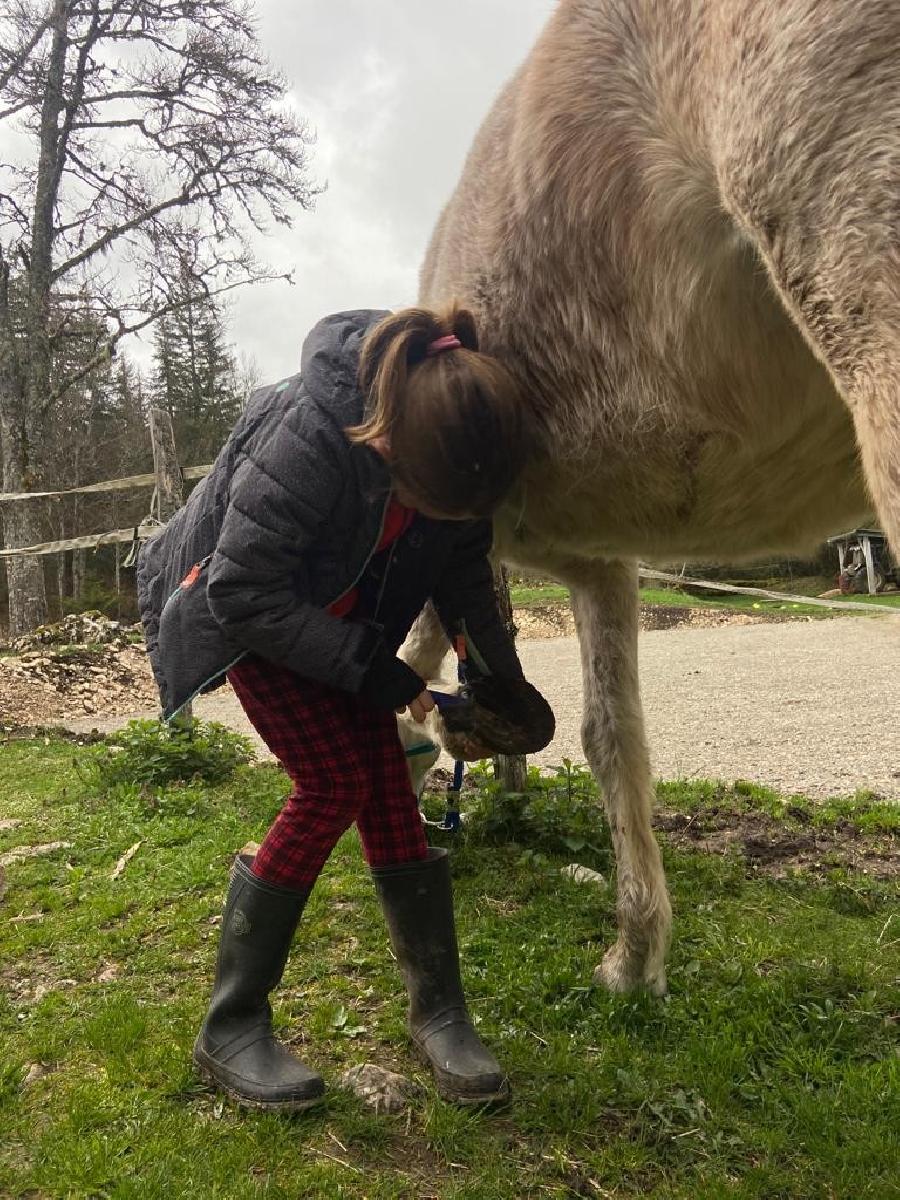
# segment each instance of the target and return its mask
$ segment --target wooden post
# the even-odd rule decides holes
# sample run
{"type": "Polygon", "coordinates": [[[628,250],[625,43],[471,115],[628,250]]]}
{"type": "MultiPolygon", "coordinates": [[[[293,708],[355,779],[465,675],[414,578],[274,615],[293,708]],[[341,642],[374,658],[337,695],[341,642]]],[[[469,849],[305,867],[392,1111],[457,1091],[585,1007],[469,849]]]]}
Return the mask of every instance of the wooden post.
{"type": "MultiPolygon", "coordinates": [[[[500,779],[504,791],[514,793],[524,793],[526,789],[527,773],[527,761],[524,755],[519,756],[497,755],[494,760],[495,776],[500,779]]],[[[500,612],[511,638],[515,640],[517,629],[514,622],[508,579],[508,571],[502,563],[495,568],[495,591],[500,612]]]]}
{"type": "MultiPolygon", "coordinates": [[[[115,584],[116,598],[116,619],[120,621],[122,616],[121,605],[121,545],[117,542],[114,547],[115,584]]],[[[113,528],[118,528],[118,500],[114,497],[112,506],[113,514],[113,528]]]]}
{"type": "Polygon", "coordinates": [[[171,417],[165,410],[152,406],[149,415],[156,489],[157,518],[162,522],[166,523],[183,504],[183,478],[177,456],[171,417]]]}
{"type": "MultiPolygon", "coordinates": [[[[149,416],[154,468],[156,479],[155,497],[156,501],[156,516],[163,523],[167,522],[183,504],[183,478],[177,456],[171,415],[159,407],[151,407],[149,416]]],[[[182,710],[178,720],[190,723],[192,719],[192,705],[187,705],[182,710]]]]}
{"type": "Polygon", "coordinates": [[[868,593],[871,595],[877,594],[877,584],[872,547],[870,539],[867,534],[863,534],[860,539],[866,566],[867,576],[868,593]]]}

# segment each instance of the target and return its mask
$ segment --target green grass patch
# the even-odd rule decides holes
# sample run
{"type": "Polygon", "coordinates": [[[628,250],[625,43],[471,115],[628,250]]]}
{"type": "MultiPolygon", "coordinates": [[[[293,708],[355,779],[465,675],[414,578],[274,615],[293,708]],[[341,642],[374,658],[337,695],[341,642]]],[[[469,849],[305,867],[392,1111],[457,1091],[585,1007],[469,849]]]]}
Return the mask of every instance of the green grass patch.
{"type": "Polygon", "coordinates": [[[189,782],[222,783],[231,778],[237,768],[251,762],[255,756],[250,740],[218,723],[192,719],[164,722],[155,719],[131,720],[121,729],[108,737],[103,748],[94,755],[88,765],[86,778],[100,791],[108,792],[118,786],[136,784],[146,788],[189,782]]]}
{"type": "Polygon", "coordinates": [[[854,796],[817,801],[809,800],[802,796],[783,796],[761,785],[739,780],[732,784],[697,781],[660,782],[657,786],[657,796],[669,807],[690,813],[724,808],[737,813],[767,815],[789,827],[809,826],[826,829],[851,827],[861,832],[878,833],[900,833],[900,804],[885,800],[871,792],[859,791],[854,796]]]}
{"type": "Polygon", "coordinates": [[[874,595],[866,594],[853,594],[846,597],[848,599],[864,603],[895,608],[900,608],[900,592],[886,592],[874,595]]]}
{"type": "MultiPolygon", "coordinates": [[[[641,603],[646,605],[743,611],[792,617],[832,617],[842,615],[852,615],[852,610],[829,609],[820,606],[791,601],[763,600],[755,597],[711,591],[699,596],[674,588],[640,588],[641,603]]],[[[562,585],[548,584],[539,586],[513,586],[510,591],[513,607],[537,607],[550,604],[569,603],[570,591],[562,585]]],[[[875,595],[853,595],[840,598],[872,605],[900,609],[900,592],[875,595]]]]}
{"type": "MultiPolygon", "coordinates": [[[[440,1101],[409,1053],[404,1035],[404,997],[354,834],[342,839],[310,901],[276,1005],[277,1026],[330,1082],[349,1065],[371,1060],[423,1079],[428,1099],[408,1116],[377,1116],[334,1088],[324,1108],[294,1119],[240,1111],[212,1094],[193,1076],[189,1053],[207,1001],[229,859],[244,842],[262,835],[285,794],[285,778],[273,767],[240,767],[226,784],[119,785],[107,795],[85,783],[101,747],[23,741],[0,746],[0,812],[20,823],[0,832],[0,855],[16,847],[66,840],[69,847],[7,865],[0,942],[0,1197],[256,1198],[511,1200],[542,1197],[756,1198],[881,1200],[898,1194],[900,1089],[897,904],[887,886],[877,907],[838,903],[847,884],[797,875],[782,881],[752,878],[738,860],[664,846],[676,917],[668,997],[612,996],[590,986],[592,969],[615,932],[615,892],[566,880],[559,869],[574,859],[612,871],[605,831],[588,806],[589,784],[570,766],[514,802],[481,776],[470,831],[454,845],[453,865],[464,973],[475,1020],[510,1072],[515,1104],[493,1115],[456,1110],[440,1101]],[[122,854],[141,843],[118,878],[111,877],[122,854]]],[[[799,802],[739,784],[727,800],[789,819],[799,802]]],[[[699,808],[724,802],[712,784],[664,787],[668,807],[699,808]]],[[[887,824],[891,815],[864,797],[821,818],[887,824]]]]}
{"type": "Polygon", "coordinates": [[[510,591],[511,600],[514,607],[533,607],[551,604],[568,603],[570,599],[570,593],[568,588],[562,585],[549,584],[531,586],[521,585],[511,586],[510,591]]]}
{"type": "MultiPolygon", "coordinates": [[[[641,588],[640,595],[642,604],[709,609],[722,609],[783,617],[810,617],[821,618],[854,615],[852,610],[831,609],[821,606],[792,601],[767,600],[740,594],[730,594],[712,591],[697,595],[675,589],[663,589],[641,588]]],[[[900,607],[900,594],[888,596],[850,596],[837,598],[855,601],[860,600],[887,607],[900,607]]]]}

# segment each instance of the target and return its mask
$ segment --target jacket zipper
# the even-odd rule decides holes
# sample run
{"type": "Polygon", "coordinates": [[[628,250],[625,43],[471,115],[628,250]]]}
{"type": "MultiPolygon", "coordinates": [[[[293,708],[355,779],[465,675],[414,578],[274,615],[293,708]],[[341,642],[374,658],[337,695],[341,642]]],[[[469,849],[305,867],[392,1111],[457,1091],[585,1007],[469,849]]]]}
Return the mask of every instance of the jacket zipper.
{"type": "MultiPolygon", "coordinates": [[[[375,541],[357,575],[344,591],[330,601],[326,601],[325,608],[329,607],[335,604],[351,592],[359,582],[375,553],[384,531],[386,516],[392,493],[389,489],[383,508],[378,534],[375,541]]],[[[380,606],[381,595],[379,595],[379,604],[380,606]]]]}
{"type": "Polygon", "coordinates": [[[397,547],[396,543],[392,546],[390,554],[386,563],[380,586],[372,619],[373,624],[377,624],[378,619],[385,590],[389,575],[394,562],[397,547]]]}

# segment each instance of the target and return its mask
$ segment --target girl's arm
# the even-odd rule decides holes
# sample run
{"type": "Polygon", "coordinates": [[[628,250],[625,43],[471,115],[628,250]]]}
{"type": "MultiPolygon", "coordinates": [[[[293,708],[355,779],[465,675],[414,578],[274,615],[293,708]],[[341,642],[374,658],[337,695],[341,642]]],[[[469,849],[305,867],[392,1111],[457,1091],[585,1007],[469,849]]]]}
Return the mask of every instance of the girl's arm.
{"type": "Polygon", "coordinates": [[[490,522],[474,522],[462,532],[448,570],[432,598],[448,635],[455,638],[463,621],[468,639],[469,665],[478,667],[480,658],[490,673],[487,677],[470,674],[469,680],[476,705],[476,719],[471,735],[475,744],[508,754],[530,754],[545,748],[554,737],[555,723],[551,708],[537,689],[526,681],[512,642],[500,614],[495,594],[493,574],[488,557],[492,539],[490,522]]]}

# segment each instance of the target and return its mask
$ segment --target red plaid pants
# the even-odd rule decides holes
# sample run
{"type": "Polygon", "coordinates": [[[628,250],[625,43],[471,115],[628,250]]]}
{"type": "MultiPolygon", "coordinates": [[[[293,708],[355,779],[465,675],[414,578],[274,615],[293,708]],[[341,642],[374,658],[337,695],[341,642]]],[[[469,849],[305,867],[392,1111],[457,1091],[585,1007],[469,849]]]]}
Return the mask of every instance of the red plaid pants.
{"type": "Polygon", "coordinates": [[[254,860],[252,871],[267,882],[298,889],[311,888],[341,835],[355,820],[369,866],[379,867],[426,858],[427,848],[422,823],[393,713],[374,708],[360,698],[301,676],[249,654],[228,672],[228,679],[249,719],[291,779],[294,789],[266,836],[254,860]]]}

